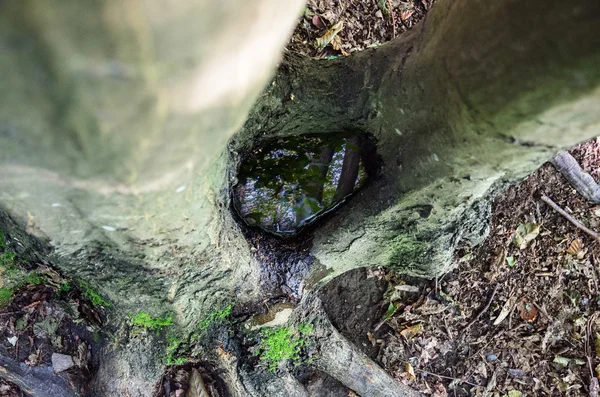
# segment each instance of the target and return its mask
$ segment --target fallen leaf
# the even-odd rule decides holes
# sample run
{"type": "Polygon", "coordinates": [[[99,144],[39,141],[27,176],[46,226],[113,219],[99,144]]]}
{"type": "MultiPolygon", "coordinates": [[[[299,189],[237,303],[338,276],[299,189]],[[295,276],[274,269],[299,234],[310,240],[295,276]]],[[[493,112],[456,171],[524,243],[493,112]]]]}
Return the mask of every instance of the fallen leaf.
{"type": "Polygon", "coordinates": [[[377,344],[377,341],[373,336],[371,332],[369,332],[368,331],[367,336],[373,347],[374,346],[377,344]]]}
{"type": "Polygon", "coordinates": [[[416,378],[413,366],[409,363],[406,363],[405,366],[405,372],[411,380],[415,380],[416,378]]]}
{"type": "Polygon", "coordinates": [[[324,22],[323,24],[322,18],[318,15],[314,15],[312,18],[312,22],[314,26],[320,29],[325,27],[324,22]]]}
{"type": "Polygon", "coordinates": [[[411,339],[415,336],[420,334],[424,331],[422,323],[417,323],[417,324],[410,326],[406,328],[402,331],[400,333],[406,340],[410,340],[411,339]]]}
{"type": "Polygon", "coordinates": [[[8,337],[7,339],[9,343],[13,346],[16,346],[17,340],[18,342],[18,337],[16,336],[11,336],[13,337],[8,337]]]}
{"type": "Polygon", "coordinates": [[[315,45],[318,49],[322,49],[330,43],[334,38],[343,28],[343,20],[340,20],[328,30],[325,33],[325,34],[315,40],[315,45]]]}
{"type": "Polygon", "coordinates": [[[414,13],[416,11],[412,10],[404,10],[406,11],[401,11],[400,14],[401,19],[404,21],[408,20],[414,13]]]}
{"type": "Polygon", "coordinates": [[[198,370],[195,368],[193,368],[189,378],[189,388],[187,394],[186,392],[186,397],[210,397],[198,370]]]}
{"type": "Polygon", "coordinates": [[[507,264],[511,267],[513,267],[515,266],[517,262],[514,258],[513,256],[510,256],[506,257],[506,259],[507,264]]]}
{"type": "Polygon", "coordinates": [[[596,357],[600,358],[600,333],[596,332],[595,331],[594,345],[596,357]]]}
{"type": "Polygon", "coordinates": [[[512,389],[514,390],[510,390],[507,395],[509,397],[520,397],[524,394],[522,392],[512,389]]]}
{"type": "Polygon", "coordinates": [[[339,51],[345,56],[349,56],[350,54],[343,49],[342,46],[341,39],[339,36],[335,36],[331,43],[332,47],[334,50],[339,51]]]}
{"type": "Polygon", "coordinates": [[[529,244],[532,241],[539,235],[541,224],[537,224],[528,222],[519,225],[514,233],[513,242],[520,249],[525,249],[529,244]]]}
{"type": "Polygon", "coordinates": [[[396,290],[404,292],[410,292],[417,293],[420,291],[418,287],[409,285],[398,285],[394,287],[396,290]]]}
{"type": "Polygon", "coordinates": [[[534,304],[530,302],[527,298],[522,298],[517,305],[517,309],[522,319],[527,322],[533,322],[537,317],[537,309],[534,304]]]}
{"type": "Polygon", "coordinates": [[[578,255],[581,250],[582,246],[583,243],[581,239],[576,239],[572,241],[570,245],[566,251],[569,254],[574,256],[578,255]]]}
{"type": "Polygon", "coordinates": [[[553,361],[553,362],[562,366],[566,366],[569,364],[570,360],[570,359],[563,356],[557,355],[556,355],[553,361]]]}
{"type": "Polygon", "coordinates": [[[498,325],[507,318],[510,313],[511,313],[516,302],[516,297],[512,296],[506,302],[503,306],[500,313],[492,325],[496,326],[498,325]]]}

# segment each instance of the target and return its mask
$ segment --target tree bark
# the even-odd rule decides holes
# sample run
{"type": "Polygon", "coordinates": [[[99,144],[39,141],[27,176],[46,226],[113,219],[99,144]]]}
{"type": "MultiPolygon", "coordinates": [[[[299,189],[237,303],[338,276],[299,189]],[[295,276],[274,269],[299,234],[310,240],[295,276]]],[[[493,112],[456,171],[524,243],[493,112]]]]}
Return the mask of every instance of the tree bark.
{"type": "MultiPolygon", "coordinates": [[[[450,269],[454,249],[461,240],[476,243],[485,237],[491,197],[501,189],[527,175],[558,151],[596,135],[600,124],[600,2],[588,0],[578,2],[497,0],[493,4],[472,0],[439,0],[422,23],[390,43],[337,60],[311,60],[288,54],[271,84],[260,95],[302,2],[259,1],[233,7],[223,2],[167,7],[141,2],[110,1],[89,6],[59,1],[0,3],[0,64],[7,78],[0,83],[0,208],[21,226],[8,228],[9,239],[24,231],[53,250],[47,259],[65,273],[89,281],[114,303],[116,317],[125,321],[124,313],[143,310],[155,315],[176,313],[177,331],[192,331],[198,318],[232,300],[249,302],[262,300],[257,263],[229,209],[229,184],[235,179],[236,153],[260,139],[301,134],[360,130],[374,135],[383,164],[380,178],[352,199],[315,232],[310,252],[324,268],[307,276],[318,281],[306,294],[351,269],[364,266],[387,266],[403,272],[434,277],[450,269]]],[[[147,397],[161,370],[158,347],[139,348],[134,353],[122,346],[109,354],[95,381],[100,388],[147,397]]]]}
{"type": "Polygon", "coordinates": [[[334,201],[338,201],[350,195],[354,190],[359,170],[361,156],[359,148],[360,144],[360,137],[353,137],[346,140],[345,152],[340,176],[334,197],[334,201]]]}

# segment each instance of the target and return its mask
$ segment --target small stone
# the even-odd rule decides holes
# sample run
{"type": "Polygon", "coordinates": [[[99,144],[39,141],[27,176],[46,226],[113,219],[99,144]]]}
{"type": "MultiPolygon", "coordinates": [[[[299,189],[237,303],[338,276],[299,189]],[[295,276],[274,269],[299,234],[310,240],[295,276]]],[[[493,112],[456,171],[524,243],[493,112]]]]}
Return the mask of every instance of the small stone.
{"type": "Polygon", "coordinates": [[[383,15],[381,10],[379,10],[375,13],[375,17],[382,19],[383,17],[383,15]]]}
{"type": "Polygon", "coordinates": [[[494,354],[488,354],[487,356],[487,360],[490,361],[495,361],[499,358],[494,354]]]}
{"type": "Polygon", "coordinates": [[[509,369],[508,371],[508,375],[513,378],[517,378],[521,377],[525,375],[525,373],[523,370],[517,369],[509,369]]]}
{"type": "Polygon", "coordinates": [[[55,373],[59,373],[67,370],[75,366],[74,360],[71,356],[57,353],[53,353],[51,358],[53,369],[55,373]]]}

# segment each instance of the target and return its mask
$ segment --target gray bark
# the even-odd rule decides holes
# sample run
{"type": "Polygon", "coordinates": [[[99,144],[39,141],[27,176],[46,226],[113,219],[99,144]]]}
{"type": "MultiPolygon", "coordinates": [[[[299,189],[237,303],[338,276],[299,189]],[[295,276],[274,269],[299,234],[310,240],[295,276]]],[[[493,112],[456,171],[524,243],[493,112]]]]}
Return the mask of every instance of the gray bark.
{"type": "MultiPolygon", "coordinates": [[[[0,65],[6,78],[0,80],[0,208],[18,223],[5,222],[10,239],[26,231],[54,265],[65,273],[89,281],[114,303],[115,315],[143,310],[155,315],[175,312],[178,331],[190,331],[199,317],[231,300],[258,301],[262,298],[257,272],[259,267],[229,210],[229,185],[236,163],[235,153],[260,138],[355,129],[373,133],[384,164],[381,177],[352,199],[315,233],[311,252],[322,267],[307,277],[318,281],[313,290],[351,269],[367,265],[391,267],[400,271],[433,277],[448,270],[458,241],[478,242],[485,236],[490,198],[503,187],[526,176],[559,150],[596,135],[600,124],[600,3],[590,0],[578,2],[500,0],[490,4],[473,0],[439,0],[422,23],[392,42],[343,59],[328,61],[287,56],[271,84],[258,96],[269,79],[301,3],[261,0],[246,3],[208,2],[171,6],[150,2],[98,2],[93,5],[49,0],[42,2],[0,2],[0,65]]],[[[134,353],[122,346],[108,353],[95,383],[109,395],[147,396],[160,373],[160,349],[136,347],[134,353]]],[[[242,396],[247,391],[234,364],[229,381],[242,396]]],[[[341,378],[328,360],[319,364],[341,378]]]]}

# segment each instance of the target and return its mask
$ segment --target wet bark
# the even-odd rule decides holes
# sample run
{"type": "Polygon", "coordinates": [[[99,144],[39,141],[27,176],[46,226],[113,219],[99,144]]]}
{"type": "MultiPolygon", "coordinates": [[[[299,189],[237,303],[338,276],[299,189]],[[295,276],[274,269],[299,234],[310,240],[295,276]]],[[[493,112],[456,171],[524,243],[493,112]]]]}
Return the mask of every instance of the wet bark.
{"type": "MultiPolygon", "coordinates": [[[[184,333],[193,330],[199,317],[231,301],[261,302],[257,262],[229,210],[229,188],[237,161],[224,147],[229,137],[231,150],[243,149],[259,138],[356,129],[373,134],[384,165],[380,177],[315,232],[310,251],[322,268],[309,274],[312,284],[304,290],[307,295],[348,270],[366,265],[390,267],[406,273],[434,276],[447,271],[459,241],[477,243],[486,235],[490,201],[495,192],[527,175],[558,151],[598,134],[600,97],[600,3],[588,0],[578,2],[498,0],[491,4],[474,0],[439,0],[422,24],[388,44],[339,60],[310,60],[288,55],[272,83],[257,100],[297,11],[281,1],[260,1],[270,20],[255,18],[256,2],[229,10],[224,3],[210,3],[213,10],[141,7],[135,2],[107,2],[95,10],[58,1],[37,2],[34,8],[15,2],[0,2],[1,66],[9,78],[0,80],[0,139],[0,207],[28,233],[53,250],[46,259],[67,274],[89,281],[114,303],[115,317],[126,323],[126,313],[144,310],[153,315],[176,313],[176,330],[184,333]],[[240,49],[256,44],[249,35],[239,36],[239,26],[256,26],[256,40],[281,32],[261,55],[240,49]],[[237,75],[241,68],[222,68],[263,59],[244,68],[250,75],[237,75]]],[[[106,359],[94,381],[99,390],[110,390],[109,395],[149,396],[160,373],[160,345],[135,350],[120,344],[106,359]]],[[[355,389],[367,387],[362,378],[351,379],[340,369],[343,362],[358,373],[367,365],[362,359],[349,364],[349,357],[361,357],[351,345],[343,344],[343,352],[328,350],[319,366],[355,389]]],[[[242,395],[302,395],[302,389],[286,374],[270,388],[232,387],[242,395]]],[[[228,382],[250,383],[260,375],[234,369],[228,382]]]]}
{"type": "Polygon", "coordinates": [[[360,143],[360,137],[354,137],[346,139],[345,152],[340,176],[334,197],[334,201],[340,200],[352,193],[356,184],[356,180],[358,176],[361,156],[359,147],[360,143]]]}

